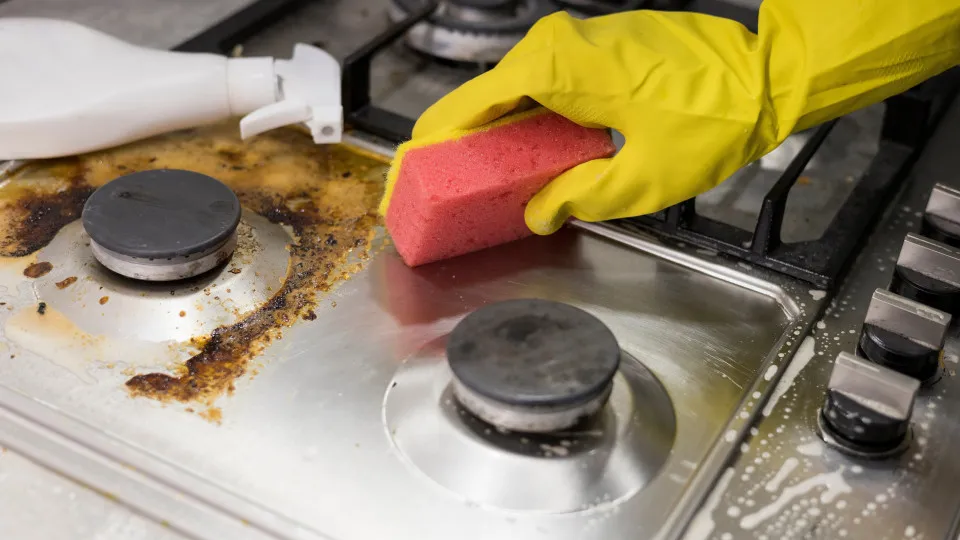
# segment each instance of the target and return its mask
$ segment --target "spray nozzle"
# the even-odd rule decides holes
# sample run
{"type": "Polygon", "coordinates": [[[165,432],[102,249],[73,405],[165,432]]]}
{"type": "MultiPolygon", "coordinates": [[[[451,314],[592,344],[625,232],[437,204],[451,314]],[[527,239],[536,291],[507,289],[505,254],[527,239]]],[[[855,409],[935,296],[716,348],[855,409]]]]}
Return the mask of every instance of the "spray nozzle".
{"type": "Polygon", "coordinates": [[[257,109],[243,117],[240,123],[241,138],[245,139],[272,129],[291,124],[302,123],[309,128],[315,143],[339,143],[342,137],[343,119],[341,96],[341,76],[339,63],[327,52],[311,45],[296,44],[291,60],[276,60],[263,58],[231,60],[233,73],[229,75],[231,89],[231,102],[242,101],[245,94],[255,92],[252,88],[257,87],[261,93],[266,88],[272,88],[274,95],[271,103],[257,109]],[[249,71],[261,75],[247,76],[238,73],[244,70],[243,60],[271,63],[273,81],[255,81],[251,78],[269,77],[270,70],[256,69],[249,71]],[[253,83],[248,85],[241,81],[253,83]]]}

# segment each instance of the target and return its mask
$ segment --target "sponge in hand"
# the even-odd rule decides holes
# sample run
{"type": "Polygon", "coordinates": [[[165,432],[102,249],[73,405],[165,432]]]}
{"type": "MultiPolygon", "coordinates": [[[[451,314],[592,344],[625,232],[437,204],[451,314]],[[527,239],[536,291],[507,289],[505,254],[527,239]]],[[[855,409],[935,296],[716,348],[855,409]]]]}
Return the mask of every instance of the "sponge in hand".
{"type": "Polygon", "coordinates": [[[615,148],[608,131],[583,127],[543,108],[510,117],[480,129],[446,135],[444,139],[410,142],[399,147],[388,177],[386,193],[380,208],[397,250],[407,266],[416,266],[449,258],[523,238],[532,234],[524,220],[525,204],[545,185],[565,171],[584,162],[613,155],[615,148]]]}

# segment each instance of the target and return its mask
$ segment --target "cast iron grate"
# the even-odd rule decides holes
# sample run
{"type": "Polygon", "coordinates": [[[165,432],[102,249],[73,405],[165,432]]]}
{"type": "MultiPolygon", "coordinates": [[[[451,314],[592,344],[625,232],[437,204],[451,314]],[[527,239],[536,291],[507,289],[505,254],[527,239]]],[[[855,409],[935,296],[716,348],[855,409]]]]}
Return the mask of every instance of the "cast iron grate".
{"type": "Polygon", "coordinates": [[[749,232],[697,214],[693,198],[651,215],[617,221],[622,228],[644,231],[676,241],[684,242],[792,276],[823,290],[832,289],[842,277],[872,226],[900,187],[946,109],[956,94],[960,77],[960,70],[955,69],[886,101],[886,108],[877,155],[820,238],[805,242],[787,243],[781,242],[781,232],[789,192],[837,122],[826,123],[815,129],[814,133],[764,198],[755,230],[749,232]]]}
{"type": "MultiPolygon", "coordinates": [[[[800,152],[765,196],[755,229],[751,232],[699,215],[693,198],[652,215],[615,221],[615,225],[629,231],[643,231],[673,241],[684,242],[791,276],[822,289],[830,289],[837,283],[856,254],[858,246],[902,183],[930,135],[957,92],[960,75],[960,67],[887,100],[878,153],[820,239],[786,244],[780,239],[788,195],[791,189],[837,122],[833,121],[818,127],[800,152]]],[[[438,4],[435,0],[424,0],[421,9],[394,23],[344,60],[342,90],[345,121],[352,127],[395,143],[409,139],[415,120],[377,106],[371,99],[371,62],[378,53],[399,40],[410,28],[429,17],[438,4]]],[[[226,53],[309,0],[259,0],[179,46],[175,50],[226,53]]],[[[716,0],[643,0],[642,5],[661,9],[687,9],[735,19],[752,29],[756,27],[756,12],[716,0]]]]}

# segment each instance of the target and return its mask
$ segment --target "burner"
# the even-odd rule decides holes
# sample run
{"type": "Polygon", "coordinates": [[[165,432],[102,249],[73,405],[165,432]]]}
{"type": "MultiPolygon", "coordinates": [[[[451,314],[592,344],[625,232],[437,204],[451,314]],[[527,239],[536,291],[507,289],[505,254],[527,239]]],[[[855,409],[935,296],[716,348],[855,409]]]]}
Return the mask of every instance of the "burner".
{"type": "Polygon", "coordinates": [[[626,11],[636,10],[648,3],[648,0],[553,0],[554,3],[569,11],[575,16],[588,17],[604,15],[626,11]]]}
{"type": "Polygon", "coordinates": [[[448,361],[454,376],[453,386],[456,397],[465,408],[483,420],[500,428],[528,432],[549,432],[568,428],[601,409],[608,399],[620,359],[619,345],[611,331],[592,315],[568,305],[544,300],[514,300],[494,304],[478,310],[461,321],[451,334],[447,348],[448,361]]]}
{"type": "Polygon", "coordinates": [[[170,281],[194,277],[212,269],[230,257],[236,245],[241,209],[238,198],[227,186],[208,176],[184,170],[153,170],[134,173],[121,177],[102,186],[87,200],[82,213],[83,226],[90,239],[90,245],[97,260],[107,268],[126,277],[149,281],[170,281]]]}
{"type": "MultiPolygon", "coordinates": [[[[447,0],[440,2],[434,14],[425,22],[416,25],[407,33],[407,43],[416,50],[442,59],[464,62],[485,64],[496,63],[520,40],[536,21],[558,9],[548,0],[447,0]]],[[[394,22],[399,21],[422,7],[422,0],[392,0],[390,14],[394,22]]]]}

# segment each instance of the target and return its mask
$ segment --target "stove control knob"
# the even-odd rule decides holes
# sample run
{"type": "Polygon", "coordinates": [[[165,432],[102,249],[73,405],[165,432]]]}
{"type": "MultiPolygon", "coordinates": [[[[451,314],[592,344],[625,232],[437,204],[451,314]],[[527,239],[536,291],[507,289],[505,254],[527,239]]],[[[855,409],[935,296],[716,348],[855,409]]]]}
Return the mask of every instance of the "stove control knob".
{"type": "Polygon", "coordinates": [[[862,329],[858,346],[859,354],[873,362],[925,382],[933,381],[939,372],[943,347],[951,319],[949,314],[908,299],[882,289],[877,289],[873,294],[862,329]]]}
{"type": "Polygon", "coordinates": [[[917,380],[842,351],[837,358],[828,385],[827,394],[818,419],[819,431],[825,442],[843,452],[864,458],[880,458],[893,456],[905,450],[910,444],[910,431],[909,424],[914,403],[920,384],[917,380]]]}
{"type": "Polygon", "coordinates": [[[960,190],[938,183],[933,189],[926,208],[921,227],[921,234],[934,240],[956,247],[960,247],[960,190]]]}
{"type": "Polygon", "coordinates": [[[593,315],[570,305],[538,299],[520,299],[501,302],[483,307],[464,318],[450,334],[447,345],[447,360],[453,375],[452,389],[458,402],[474,415],[498,428],[514,431],[539,433],[563,430],[600,411],[610,396],[620,359],[620,348],[612,332],[593,315]]]}
{"type": "Polygon", "coordinates": [[[960,314],[960,250],[944,244],[911,233],[907,235],[898,258],[890,289],[901,296],[954,315],[960,314]]]}

